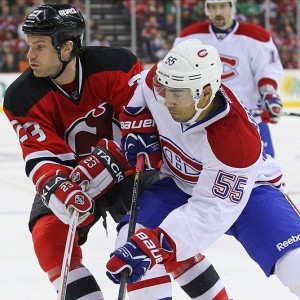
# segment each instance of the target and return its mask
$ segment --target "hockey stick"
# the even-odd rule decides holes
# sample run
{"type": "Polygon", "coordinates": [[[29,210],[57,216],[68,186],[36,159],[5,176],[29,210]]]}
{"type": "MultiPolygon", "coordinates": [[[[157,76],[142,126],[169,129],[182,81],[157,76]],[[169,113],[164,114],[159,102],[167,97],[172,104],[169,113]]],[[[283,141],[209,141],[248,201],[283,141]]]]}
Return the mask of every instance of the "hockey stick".
{"type": "MultiPolygon", "coordinates": [[[[287,112],[283,111],[284,112],[281,112],[279,116],[293,116],[300,117],[300,113],[287,112]]],[[[262,111],[259,109],[254,109],[249,111],[251,112],[250,113],[255,117],[257,117],[261,115],[262,111]]]]}
{"type": "Polygon", "coordinates": [[[298,113],[287,112],[283,112],[282,114],[281,112],[281,116],[293,116],[300,117],[300,114],[298,113]]]}
{"type": "Polygon", "coordinates": [[[74,209],[70,220],[68,233],[65,248],[62,266],[60,278],[61,279],[60,283],[60,287],[58,293],[58,300],[65,300],[67,287],[67,282],[70,266],[70,264],[72,253],[76,230],[78,223],[79,212],[78,211],[74,209]]]}
{"type": "MultiPolygon", "coordinates": [[[[145,159],[143,154],[139,154],[137,158],[133,188],[132,199],[130,213],[128,233],[127,240],[128,241],[135,232],[136,223],[138,210],[138,205],[141,188],[142,179],[144,170],[144,161],[145,159]]],[[[128,270],[129,269],[124,269],[121,273],[120,287],[119,288],[118,300],[124,300],[126,292],[126,288],[128,276],[129,275],[128,270]]]]}

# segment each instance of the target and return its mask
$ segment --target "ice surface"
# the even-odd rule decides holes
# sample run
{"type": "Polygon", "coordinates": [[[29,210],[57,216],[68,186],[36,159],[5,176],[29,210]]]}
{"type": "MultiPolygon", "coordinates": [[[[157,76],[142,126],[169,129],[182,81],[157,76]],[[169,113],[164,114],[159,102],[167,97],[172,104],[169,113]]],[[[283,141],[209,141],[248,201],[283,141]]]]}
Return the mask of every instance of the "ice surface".
{"type": "MultiPolygon", "coordinates": [[[[0,113],[0,244],[0,300],[51,300],[56,299],[56,294],[47,277],[40,268],[33,251],[31,236],[27,227],[27,223],[34,193],[34,187],[30,180],[25,176],[24,165],[16,136],[3,113],[0,113]]],[[[287,288],[283,287],[276,277],[267,278],[254,262],[249,258],[241,246],[231,237],[225,236],[220,239],[205,253],[219,272],[226,286],[231,298],[235,300],[292,300],[297,298],[290,293],[287,288]]],[[[299,145],[300,135],[300,117],[282,117],[279,124],[271,126],[277,157],[284,170],[286,186],[293,201],[300,206],[300,149],[299,145]]],[[[88,241],[83,247],[84,263],[95,276],[100,285],[106,300],[117,300],[118,286],[110,282],[105,274],[105,265],[110,253],[114,246],[115,232],[115,224],[109,219],[109,235],[107,239],[101,223],[97,224],[92,228],[88,241]]],[[[174,300],[183,300],[188,298],[174,282],[174,300]]]]}

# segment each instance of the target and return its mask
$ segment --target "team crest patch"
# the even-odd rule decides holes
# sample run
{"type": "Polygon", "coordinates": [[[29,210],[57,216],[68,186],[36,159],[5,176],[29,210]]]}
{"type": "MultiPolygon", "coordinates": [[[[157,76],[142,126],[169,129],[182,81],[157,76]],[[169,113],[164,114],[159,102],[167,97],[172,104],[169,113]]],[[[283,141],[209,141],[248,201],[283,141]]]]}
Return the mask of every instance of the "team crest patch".
{"type": "Polygon", "coordinates": [[[173,143],[169,140],[161,136],[161,143],[163,155],[168,166],[172,173],[177,177],[186,182],[190,184],[194,184],[197,182],[203,166],[200,162],[192,158],[183,151],[180,147],[173,143]]]}

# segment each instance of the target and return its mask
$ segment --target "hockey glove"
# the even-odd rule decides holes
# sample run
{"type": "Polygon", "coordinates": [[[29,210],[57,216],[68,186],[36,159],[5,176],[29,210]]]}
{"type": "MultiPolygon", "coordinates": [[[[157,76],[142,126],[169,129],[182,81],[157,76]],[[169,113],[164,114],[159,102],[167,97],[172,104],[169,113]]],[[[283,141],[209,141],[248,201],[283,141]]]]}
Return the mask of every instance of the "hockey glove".
{"type": "Polygon", "coordinates": [[[70,224],[69,223],[72,213],[75,208],[79,213],[78,225],[85,226],[94,220],[94,216],[92,215],[94,207],[94,203],[87,193],[85,193],[77,183],[71,182],[70,178],[66,175],[56,175],[47,182],[42,189],[42,198],[45,205],[50,208],[53,212],[60,220],[66,224],[70,224]]]}
{"type": "Polygon", "coordinates": [[[104,193],[116,183],[120,182],[127,176],[133,173],[134,171],[128,163],[123,155],[121,150],[118,144],[111,140],[101,139],[92,153],[88,157],[81,160],[71,173],[70,177],[72,181],[79,184],[85,188],[88,195],[94,199],[104,193]]]}
{"type": "Polygon", "coordinates": [[[258,105],[262,111],[261,116],[263,122],[266,123],[271,123],[275,124],[277,123],[282,112],[282,103],[279,97],[276,93],[265,93],[262,97],[258,104],[258,105]]]}
{"type": "Polygon", "coordinates": [[[150,112],[147,108],[143,107],[124,107],[123,111],[120,115],[121,129],[123,138],[122,139],[122,146],[123,152],[126,158],[133,168],[136,164],[136,159],[138,154],[141,153],[145,155],[146,169],[150,170],[160,167],[161,159],[161,154],[158,133],[155,123],[152,116],[150,112]]]}
{"type": "Polygon", "coordinates": [[[111,257],[106,266],[107,270],[106,274],[113,282],[119,284],[121,277],[121,273],[125,268],[129,269],[128,283],[133,283],[139,281],[151,267],[157,264],[162,264],[174,258],[173,257],[175,246],[171,247],[170,245],[174,245],[171,239],[166,237],[159,227],[154,230],[146,229],[142,229],[136,232],[129,241],[123,246],[115,250],[111,255],[111,257]]]}

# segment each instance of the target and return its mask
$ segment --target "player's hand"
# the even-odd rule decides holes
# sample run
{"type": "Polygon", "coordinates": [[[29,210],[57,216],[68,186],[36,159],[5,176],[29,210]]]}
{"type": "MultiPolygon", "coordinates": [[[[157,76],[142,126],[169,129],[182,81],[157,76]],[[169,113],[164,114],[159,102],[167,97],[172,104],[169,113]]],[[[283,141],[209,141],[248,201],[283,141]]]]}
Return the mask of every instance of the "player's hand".
{"type": "Polygon", "coordinates": [[[85,188],[87,194],[94,199],[104,193],[116,183],[120,182],[127,176],[134,172],[123,155],[119,145],[114,141],[105,139],[101,139],[93,151],[91,155],[81,160],[76,168],[71,172],[70,177],[72,182],[76,183],[85,188]]]}
{"type": "Polygon", "coordinates": [[[60,220],[66,224],[70,224],[69,223],[72,213],[75,208],[79,213],[78,225],[85,226],[94,220],[93,210],[94,208],[94,203],[88,194],[83,191],[79,185],[71,181],[69,177],[65,175],[56,175],[49,180],[44,186],[42,190],[42,198],[46,206],[50,208],[53,212],[60,220]]]}
{"type": "Polygon", "coordinates": [[[139,281],[152,266],[156,264],[163,263],[170,259],[173,252],[173,250],[170,245],[174,242],[169,243],[169,242],[163,232],[159,228],[154,230],[144,229],[139,230],[125,245],[115,250],[111,255],[111,257],[106,266],[107,270],[106,274],[113,282],[119,284],[121,277],[121,273],[126,267],[129,270],[128,283],[133,283],[139,281]]]}
{"type": "Polygon", "coordinates": [[[122,138],[122,144],[123,152],[130,165],[134,167],[136,164],[138,154],[144,154],[145,158],[146,168],[147,170],[151,170],[160,167],[161,159],[161,154],[159,142],[157,135],[148,133],[144,134],[137,134],[131,133],[126,136],[122,138]]]}
{"type": "Polygon", "coordinates": [[[121,277],[121,273],[124,269],[128,268],[129,275],[127,283],[133,283],[139,281],[145,274],[150,268],[151,264],[151,259],[145,255],[135,243],[129,240],[124,246],[119,248],[111,254],[111,258],[107,264],[107,271],[106,273],[110,280],[117,284],[120,284],[121,277]]]}
{"type": "Polygon", "coordinates": [[[261,116],[263,122],[266,123],[271,123],[275,124],[277,123],[282,112],[282,103],[279,97],[276,93],[267,93],[262,96],[262,97],[258,104],[258,105],[262,111],[261,116]]]}
{"type": "Polygon", "coordinates": [[[120,115],[121,129],[123,138],[122,139],[122,146],[123,152],[126,158],[131,165],[135,168],[137,155],[141,153],[145,155],[146,169],[154,169],[160,167],[161,159],[161,153],[159,141],[157,128],[155,124],[154,120],[148,108],[144,107],[124,107],[122,112],[120,115]]]}

